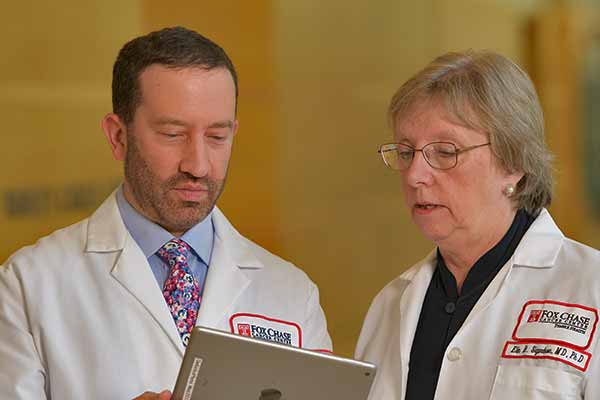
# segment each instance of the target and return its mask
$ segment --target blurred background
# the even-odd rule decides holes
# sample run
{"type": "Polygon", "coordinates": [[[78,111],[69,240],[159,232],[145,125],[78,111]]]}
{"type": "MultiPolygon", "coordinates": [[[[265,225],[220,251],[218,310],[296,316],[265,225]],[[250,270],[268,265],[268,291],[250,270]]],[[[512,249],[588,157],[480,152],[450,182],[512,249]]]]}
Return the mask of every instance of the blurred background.
{"type": "Polygon", "coordinates": [[[375,150],[392,137],[384,117],[390,96],[402,83],[434,57],[446,51],[480,47],[500,51],[527,69],[536,84],[545,110],[548,142],[556,157],[557,190],[551,211],[566,234],[597,249],[600,244],[600,1],[510,0],[385,0],[359,1],[337,0],[221,0],[217,2],[138,0],[4,2],[0,19],[0,118],[4,140],[0,153],[0,261],[41,236],[88,216],[121,181],[122,165],[113,160],[99,125],[102,116],[111,110],[110,89],[112,64],[121,45],[135,36],[167,26],[184,25],[210,37],[226,49],[236,65],[240,77],[239,128],[230,169],[229,180],[219,205],[240,232],[304,269],[318,285],[337,354],[351,356],[369,302],[385,284],[423,256],[433,247],[412,225],[402,203],[398,176],[384,166],[375,150]]]}

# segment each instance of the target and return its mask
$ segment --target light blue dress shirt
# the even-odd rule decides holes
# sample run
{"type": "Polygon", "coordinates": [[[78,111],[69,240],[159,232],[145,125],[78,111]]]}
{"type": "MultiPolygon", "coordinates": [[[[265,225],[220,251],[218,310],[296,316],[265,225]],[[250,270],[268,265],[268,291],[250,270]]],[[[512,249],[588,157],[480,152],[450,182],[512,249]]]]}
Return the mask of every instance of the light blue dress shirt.
{"type": "MultiPolygon", "coordinates": [[[[160,226],[149,220],[132,207],[129,202],[125,199],[121,185],[116,194],[117,204],[126,228],[143,252],[148,261],[152,271],[161,290],[168,275],[170,268],[156,253],[162,246],[175,237],[170,233],[160,226]]],[[[214,239],[214,227],[212,222],[211,213],[203,220],[179,237],[191,246],[192,251],[188,260],[188,264],[202,291],[210,262],[214,239]]]]}

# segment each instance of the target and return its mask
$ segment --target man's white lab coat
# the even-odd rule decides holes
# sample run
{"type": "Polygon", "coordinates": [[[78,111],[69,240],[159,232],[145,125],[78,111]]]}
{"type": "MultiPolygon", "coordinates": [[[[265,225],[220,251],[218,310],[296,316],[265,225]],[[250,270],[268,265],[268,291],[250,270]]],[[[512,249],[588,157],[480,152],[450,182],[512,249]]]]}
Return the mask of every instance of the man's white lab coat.
{"type": "MultiPolygon", "coordinates": [[[[156,391],[173,388],[184,351],[182,343],[159,287],[145,257],[124,226],[113,193],[90,218],[54,233],[15,253],[0,270],[0,399],[42,400],[92,399],[129,400],[147,390],[156,391]]],[[[332,350],[317,289],[304,273],[289,263],[273,255],[240,235],[216,207],[212,215],[215,231],[215,240],[197,324],[246,335],[271,334],[291,340],[290,344],[310,349],[332,350]]]]}

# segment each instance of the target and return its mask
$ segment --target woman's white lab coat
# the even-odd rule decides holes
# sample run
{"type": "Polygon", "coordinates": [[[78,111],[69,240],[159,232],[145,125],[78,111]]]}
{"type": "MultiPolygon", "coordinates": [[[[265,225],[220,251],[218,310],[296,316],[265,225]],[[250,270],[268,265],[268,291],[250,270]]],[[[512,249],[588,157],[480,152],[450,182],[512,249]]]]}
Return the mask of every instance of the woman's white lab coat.
{"type": "MultiPolygon", "coordinates": [[[[528,399],[600,399],[600,351],[598,347],[598,311],[600,307],[600,252],[564,237],[547,211],[543,210],[525,234],[512,257],[487,288],[447,348],[442,364],[435,396],[436,400],[528,399]]],[[[373,301],[364,323],[356,351],[356,357],[376,363],[379,367],[370,400],[404,400],[411,348],[423,301],[435,267],[435,251],[426,258],[386,286],[373,301]]]]}

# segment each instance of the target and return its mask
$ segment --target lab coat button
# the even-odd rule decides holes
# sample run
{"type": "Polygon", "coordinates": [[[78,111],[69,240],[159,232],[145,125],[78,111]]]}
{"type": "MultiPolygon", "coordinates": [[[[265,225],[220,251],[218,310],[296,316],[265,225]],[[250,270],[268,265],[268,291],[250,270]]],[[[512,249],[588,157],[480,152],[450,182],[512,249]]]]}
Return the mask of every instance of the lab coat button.
{"type": "Polygon", "coordinates": [[[450,361],[456,361],[460,360],[462,356],[462,352],[459,348],[455,347],[450,350],[447,355],[447,359],[450,361]]]}

